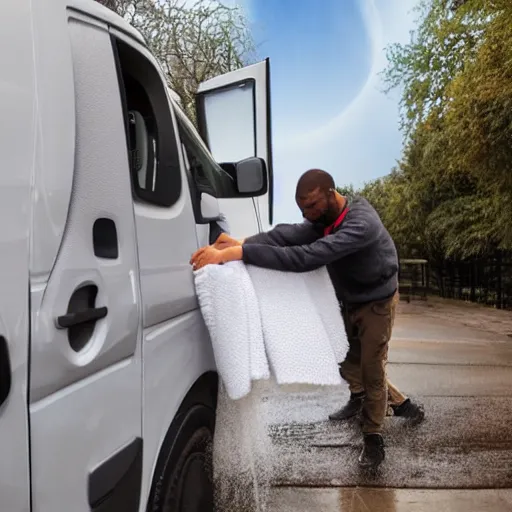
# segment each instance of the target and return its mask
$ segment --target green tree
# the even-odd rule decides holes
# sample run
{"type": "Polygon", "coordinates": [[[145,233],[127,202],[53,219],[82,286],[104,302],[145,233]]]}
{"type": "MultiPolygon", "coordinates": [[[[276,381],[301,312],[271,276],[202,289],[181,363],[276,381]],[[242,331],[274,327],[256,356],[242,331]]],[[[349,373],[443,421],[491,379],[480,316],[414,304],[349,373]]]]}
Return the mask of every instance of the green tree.
{"type": "Polygon", "coordinates": [[[443,112],[439,107],[448,101],[447,86],[456,75],[463,70],[466,63],[474,59],[482,33],[486,26],[489,10],[483,6],[485,2],[465,2],[454,11],[450,0],[422,0],[416,9],[418,16],[418,28],[412,33],[410,42],[404,45],[396,43],[387,48],[388,67],[383,72],[387,91],[399,87],[404,88],[400,104],[401,114],[401,124],[406,136],[410,135],[415,126],[426,119],[433,108],[439,113],[443,112]]]}
{"type": "Polygon", "coordinates": [[[475,59],[467,65],[464,71],[451,82],[449,90],[453,100],[446,110],[446,129],[450,143],[446,148],[447,157],[451,163],[477,183],[478,189],[488,208],[492,212],[495,237],[500,248],[512,250],[512,233],[510,227],[512,219],[512,24],[512,3],[504,3],[502,8],[491,19],[475,59]]]}
{"type": "Polygon", "coordinates": [[[420,6],[419,27],[408,45],[394,45],[388,51],[389,65],[384,74],[388,88],[403,87],[401,114],[406,137],[404,150],[397,174],[384,180],[388,191],[387,195],[379,188],[379,194],[386,198],[381,215],[400,246],[407,252],[421,251],[431,259],[459,259],[492,254],[498,249],[512,249],[512,233],[509,227],[512,220],[512,65],[512,3],[507,0],[466,0],[462,3],[445,0],[424,0],[420,6]],[[400,211],[406,221],[400,220],[400,211]]]}

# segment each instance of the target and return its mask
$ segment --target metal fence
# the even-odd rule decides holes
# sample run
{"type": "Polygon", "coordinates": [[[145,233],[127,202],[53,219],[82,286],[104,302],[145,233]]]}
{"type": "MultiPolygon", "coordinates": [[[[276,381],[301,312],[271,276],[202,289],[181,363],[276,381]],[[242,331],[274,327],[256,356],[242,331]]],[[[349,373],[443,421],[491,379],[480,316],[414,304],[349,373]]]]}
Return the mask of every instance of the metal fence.
{"type": "Polygon", "coordinates": [[[400,259],[399,280],[399,289],[401,298],[410,302],[411,298],[417,297],[422,299],[426,299],[429,292],[430,274],[430,268],[427,260],[421,259],[400,259]]]}
{"type": "Polygon", "coordinates": [[[507,309],[512,310],[512,254],[499,252],[490,258],[469,260],[461,262],[444,261],[440,264],[435,264],[421,260],[402,260],[400,271],[400,289],[413,296],[425,297],[429,294],[437,295],[441,297],[475,302],[501,309],[507,309]]]}

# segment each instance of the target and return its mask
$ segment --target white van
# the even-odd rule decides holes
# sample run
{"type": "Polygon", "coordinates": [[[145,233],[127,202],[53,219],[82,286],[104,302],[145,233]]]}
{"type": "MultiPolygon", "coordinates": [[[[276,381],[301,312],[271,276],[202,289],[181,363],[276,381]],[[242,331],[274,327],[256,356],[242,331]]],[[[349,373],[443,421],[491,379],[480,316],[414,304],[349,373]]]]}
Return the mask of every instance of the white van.
{"type": "Polygon", "coordinates": [[[0,510],[4,512],[161,511],[206,512],[212,508],[207,451],[214,431],[217,377],[210,341],[196,299],[190,257],[198,247],[208,243],[220,212],[226,215],[234,236],[246,236],[270,226],[272,198],[268,60],[203,83],[198,96],[199,125],[214,159],[167,89],[163,73],[139,34],[119,17],[91,0],[3,0],[0,36],[0,144],[3,156],[0,177],[0,284],[0,510]]]}

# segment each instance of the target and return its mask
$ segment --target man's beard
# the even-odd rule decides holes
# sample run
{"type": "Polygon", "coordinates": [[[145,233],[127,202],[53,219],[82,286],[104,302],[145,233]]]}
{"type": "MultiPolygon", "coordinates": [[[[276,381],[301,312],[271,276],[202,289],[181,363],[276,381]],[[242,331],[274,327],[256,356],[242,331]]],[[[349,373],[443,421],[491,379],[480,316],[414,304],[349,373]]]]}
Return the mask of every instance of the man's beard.
{"type": "Polygon", "coordinates": [[[333,208],[329,207],[315,220],[314,224],[323,229],[329,226],[335,222],[338,216],[338,211],[333,208]]]}

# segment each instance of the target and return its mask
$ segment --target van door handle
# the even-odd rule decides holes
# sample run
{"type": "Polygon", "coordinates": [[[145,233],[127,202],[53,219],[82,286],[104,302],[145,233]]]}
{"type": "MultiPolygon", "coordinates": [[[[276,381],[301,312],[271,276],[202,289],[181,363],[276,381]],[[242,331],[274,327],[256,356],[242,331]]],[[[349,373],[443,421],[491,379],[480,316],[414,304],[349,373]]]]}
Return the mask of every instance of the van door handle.
{"type": "Polygon", "coordinates": [[[57,328],[61,329],[65,329],[84,323],[92,321],[96,321],[103,318],[107,316],[108,310],[106,306],[96,308],[94,307],[60,316],[57,319],[56,324],[57,328]]]}

